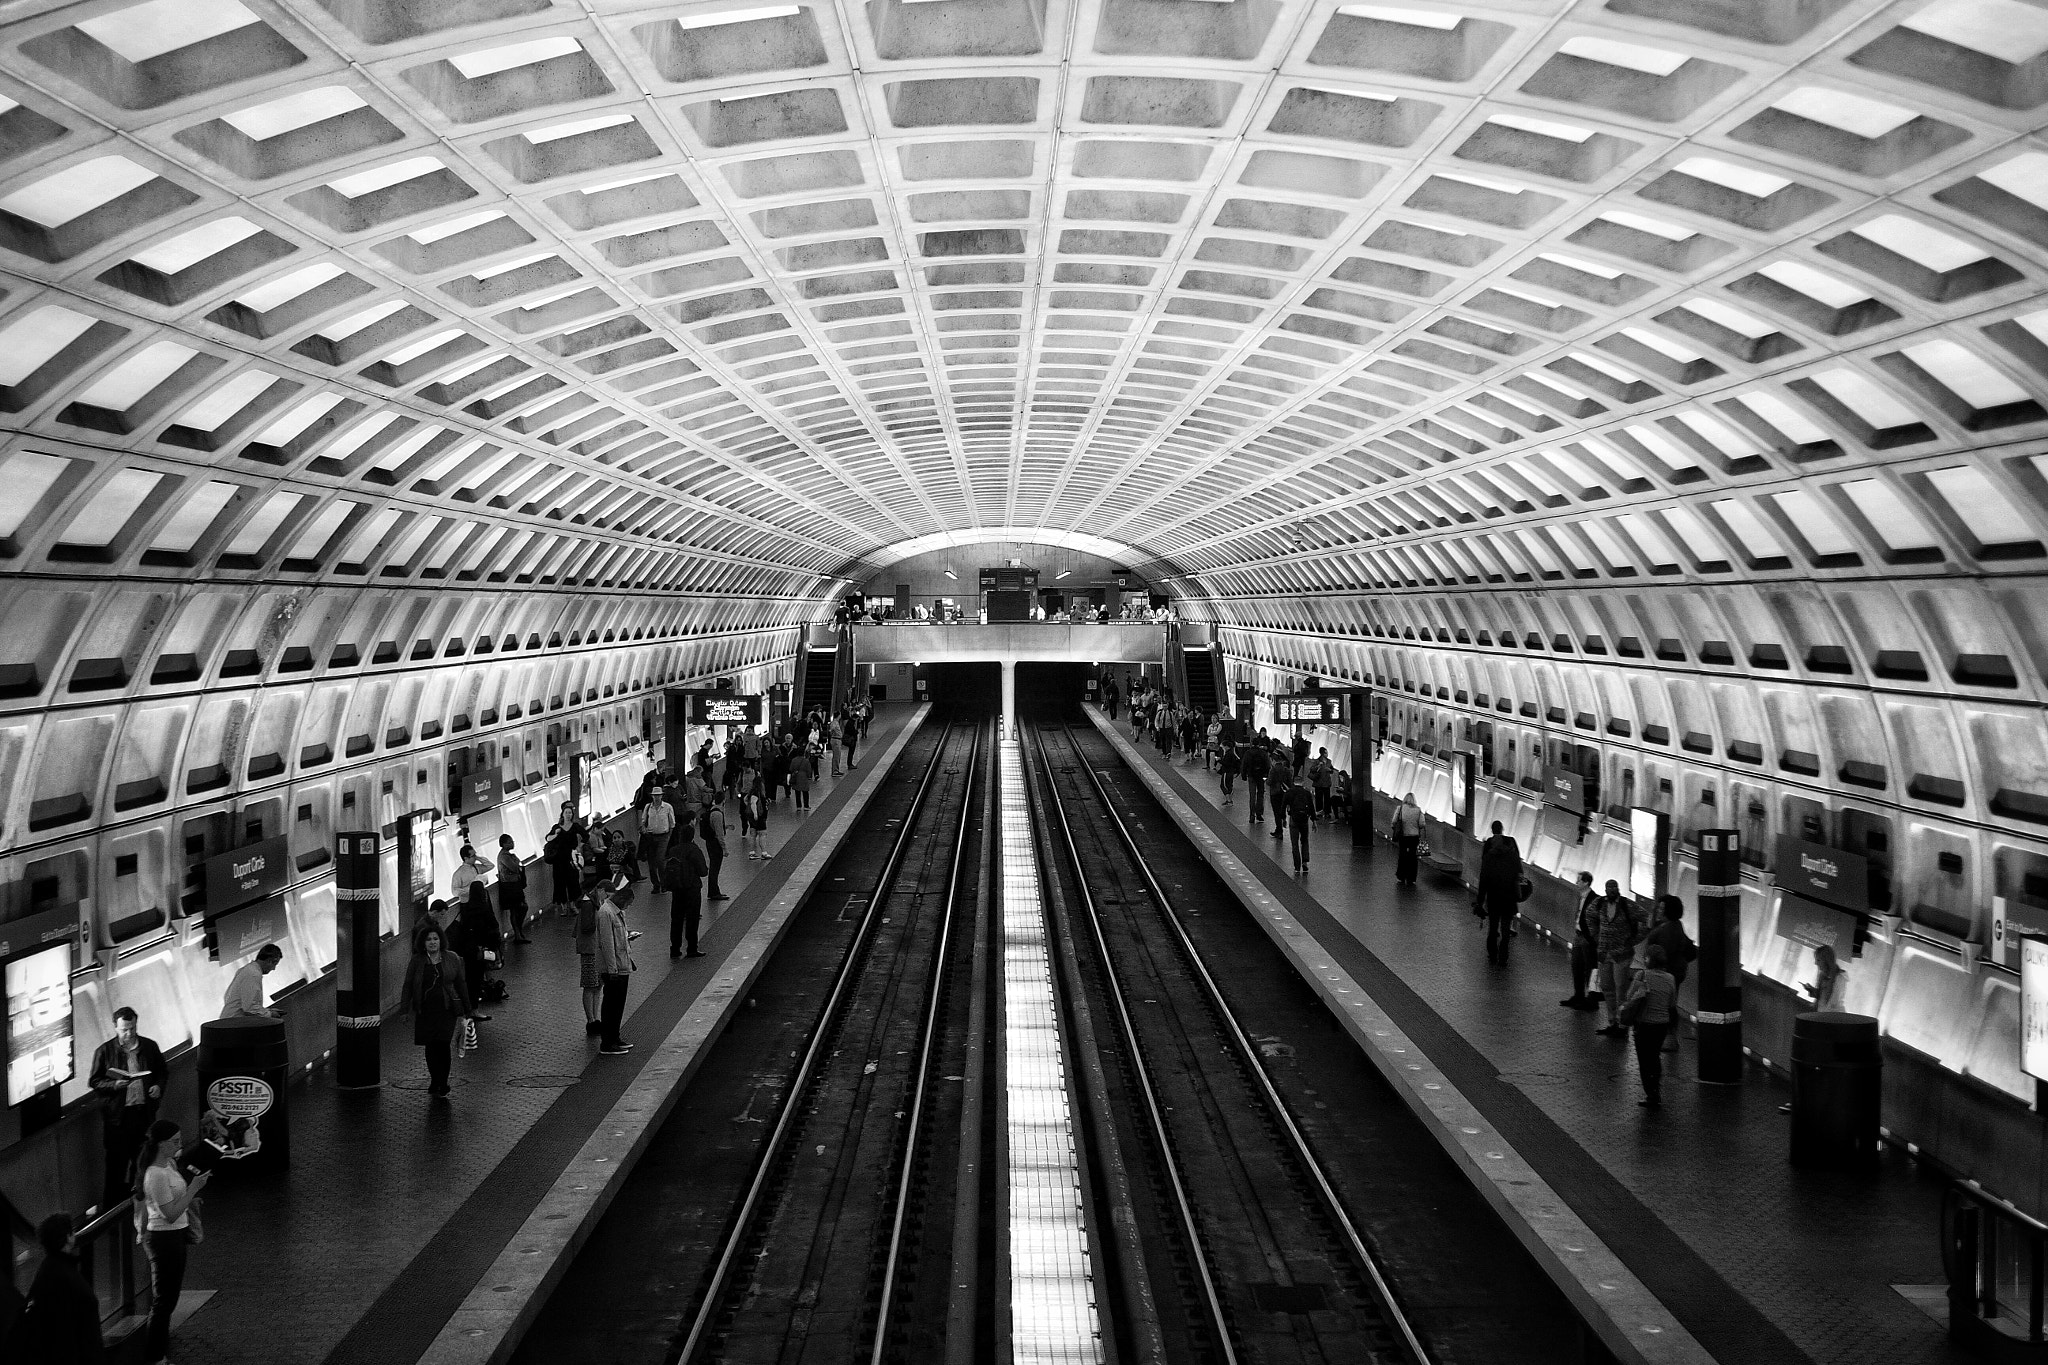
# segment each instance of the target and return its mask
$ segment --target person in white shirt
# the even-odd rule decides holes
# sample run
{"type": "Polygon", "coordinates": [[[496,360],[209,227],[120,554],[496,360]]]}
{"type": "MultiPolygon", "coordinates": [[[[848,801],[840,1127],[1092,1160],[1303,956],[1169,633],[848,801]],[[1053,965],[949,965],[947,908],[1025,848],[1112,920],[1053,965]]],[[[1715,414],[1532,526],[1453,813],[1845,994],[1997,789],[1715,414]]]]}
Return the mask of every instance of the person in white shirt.
{"type": "Polygon", "coordinates": [[[451,874],[451,887],[450,904],[459,906],[468,902],[470,885],[480,877],[488,877],[492,869],[490,863],[477,854],[473,846],[465,843],[461,847],[457,865],[451,874]]]}
{"type": "Polygon", "coordinates": [[[281,963],[282,951],[276,943],[264,945],[252,961],[244,965],[235,975],[224,997],[220,1018],[253,1017],[281,1018],[282,1010],[266,1006],[262,978],[281,963]]]}
{"type": "Polygon", "coordinates": [[[137,1218],[150,1265],[153,1301],[147,1325],[143,1359],[153,1365],[166,1360],[171,1323],[182,1289],[192,1225],[192,1205],[210,1179],[204,1172],[187,1181],[174,1165],[180,1148],[178,1124],[169,1120],[158,1120],[149,1130],[137,1158],[136,1204],[137,1218]]]}

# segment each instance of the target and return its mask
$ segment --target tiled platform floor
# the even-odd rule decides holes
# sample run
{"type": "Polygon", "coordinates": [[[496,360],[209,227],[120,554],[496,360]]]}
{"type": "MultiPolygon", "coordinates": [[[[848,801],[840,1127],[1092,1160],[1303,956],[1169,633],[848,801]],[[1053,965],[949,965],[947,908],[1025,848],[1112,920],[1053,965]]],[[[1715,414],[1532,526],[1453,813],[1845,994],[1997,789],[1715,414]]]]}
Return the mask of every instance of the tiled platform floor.
{"type": "MultiPolygon", "coordinates": [[[[313,1365],[325,1361],[397,1365],[414,1360],[530,1210],[533,1199],[580,1145],[651,1048],[624,1058],[599,1058],[584,1029],[569,922],[550,919],[533,934],[534,944],[510,949],[510,1000],[489,1008],[480,1051],[455,1061],[452,1097],[442,1105],[428,1102],[424,1067],[407,1021],[389,1021],[383,1029],[383,1087],[372,1092],[341,1092],[324,1069],[291,1091],[292,1166],[282,1179],[237,1181],[229,1169],[206,1192],[207,1241],[193,1250],[187,1289],[217,1291],[175,1335],[172,1358],[216,1365],[313,1365]]],[[[705,907],[702,959],[671,961],[666,952],[668,898],[641,886],[629,921],[641,933],[623,1034],[650,1043],[682,1012],[768,899],[785,859],[751,862],[739,849],[736,821],[720,880],[729,901],[705,907]]],[[[855,785],[828,772],[814,786],[808,818],[795,811],[786,795],[768,816],[771,854],[824,823],[855,785]]],[[[878,711],[854,778],[912,713],[900,705],[878,711]]]]}
{"type": "Polygon", "coordinates": [[[1251,825],[1243,785],[1225,808],[1217,775],[1144,748],[1144,758],[1173,779],[1235,851],[1245,855],[1319,939],[1366,987],[1417,1038],[1448,1071],[1454,1051],[1496,1085],[1459,1083],[1493,1122],[1521,1129],[1517,1147],[1702,1341],[1740,1342],[1716,1352],[1725,1365],[1807,1360],[1819,1365],[1948,1365],[1974,1359],[1950,1346],[1941,1327],[1891,1287],[1941,1282],[1937,1224],[1942,1181],[1901,1154],[1870,1177],[1794,1171],[1787,1160],[1789,1085],[1756,1067],[1738,1088],[1699,1086],[1689,1037],[1667,1060],[1664,1112],[1646,1116],[1629,1044],[1595,1035],[1597,1017],[1558,1007],[1569,988],[1566,951],[1525,928],[1505,970],[1486,962],[1482,923],[1469,913],[1469,893],[1426,873],[1417,889],[1395,885],[1391,845],[1354,850],[1348,825],[1314,830],[1309,874],[1297,880],[1271,824],[1251,825]],[[1745,1324],[1696,1325],[1692,1316],[1721,1315],[1729,1302],[1747,1306],[1745,1324]]]}

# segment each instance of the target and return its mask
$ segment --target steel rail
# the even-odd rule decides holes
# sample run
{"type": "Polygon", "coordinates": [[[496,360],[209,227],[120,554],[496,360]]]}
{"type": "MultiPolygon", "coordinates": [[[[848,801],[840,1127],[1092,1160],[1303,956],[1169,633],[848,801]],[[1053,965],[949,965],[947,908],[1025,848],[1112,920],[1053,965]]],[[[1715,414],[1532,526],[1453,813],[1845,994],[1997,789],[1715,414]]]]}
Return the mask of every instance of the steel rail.
{"type": "MultiPolygon", "coordinates": [[[[1052,777],[1050,756],[1046,751],[1044,727],[1034,727],[1040,768],[1057,829],[1070,860],[1086,923],[1104,966],[1103,977],[1123,1041],[1133,1061],[1132,1072],[1187,1241],[1191,1262],[1196,1270],[1200,1293],[1215,1331],[1215,1341],[1226,1365],[1236,1365],[1238,1357],[1219,1289],[1204,1245],[1199,1223],[1164,1115],[1164,1110],[1142,1058],[1143,1053],[1128,1000],[1115,971],[1093,893],[1074,838],[1064,802],[1052,777]]],[[[1081,756],[1068,735],[1077,759],[1081,756]]]]}
{"type": "Polygon", "coordinates": [[[873,936],[940,766],[951,744],[956,726],[950,721],[927,766],[871,895],[867,911],[845,956],[762,1152],[705,1290],[704,1296],[675,1361],[687,1365],[699,1350],[721,1308],[735,1262],[771,1180],[782,1149],[799,1116],[801,1102],[819,1064],[873,936]]]}
{"type": "Polygon", "coordinates": [[[1400,1307],[1376,1259],[1353,1222],[1311,1148],[1191,937],[1173,912],[1173,902],[1155,876],[1096,771],[1086,761],[1070,726],[1060,725],[1068,742],[1162,913],[1162,918],[1173,930],[1249,1072],[1256,1077],[1270,1109],[1280,1123],[1303,1170],[1309,1174],[1318,1193],[1365,1275],[1381,1308],[1414,1361],[1427,1365],[1431,1358],[1404,1311],[1400,1307]]]}
{"type": "MultiPolygon", "coordinates": [[[[967,799],[963,804],[951,861],[915,1071],[915,1086],[904,1129],[904,1145],[870,1359],[872,1365],[882,1365],[906,1224],[913,1191],[915,1159],[940,1032],[943,991],[965,857],[967,818],[980,760],[983,726],[976,727],[967,767],[967,799]]],[[[984,804],[984,824],[992,817],[993,790],[984,804]]]]}

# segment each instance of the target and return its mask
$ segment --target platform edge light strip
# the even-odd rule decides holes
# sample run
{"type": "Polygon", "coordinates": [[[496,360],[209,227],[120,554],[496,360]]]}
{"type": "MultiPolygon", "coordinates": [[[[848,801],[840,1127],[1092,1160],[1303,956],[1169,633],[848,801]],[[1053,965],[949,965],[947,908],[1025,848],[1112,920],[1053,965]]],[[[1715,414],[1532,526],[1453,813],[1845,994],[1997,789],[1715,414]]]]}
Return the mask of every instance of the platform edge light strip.
{"type": "Polygon", "coordinates": [[[1001,910],[1004,953],[1004,1038],[1009,1159],[1008,1184],[1013,1360],[1019,1363],[1104,1361],[1083,1213],[1079,1168],[1052,982],[1047,928],[1017,740],[1005,738],[1000,745],[1001,910]]]}

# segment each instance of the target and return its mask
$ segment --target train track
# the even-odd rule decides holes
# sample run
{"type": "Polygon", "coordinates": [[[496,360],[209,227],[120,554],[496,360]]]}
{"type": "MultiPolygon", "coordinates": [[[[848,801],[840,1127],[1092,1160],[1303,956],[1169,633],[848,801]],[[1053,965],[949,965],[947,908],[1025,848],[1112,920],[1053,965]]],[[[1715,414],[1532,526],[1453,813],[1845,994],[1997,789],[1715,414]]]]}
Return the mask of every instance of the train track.
{"type": "Polygon", "coordinates": [[[1103,1277],[1114,1297],[1118,1358],[1260,1365],[1308,1361],[1425,1365],[1431,1358],[1371,1249],[1180,919],[1170,890],[1159,882],[1080,741],[1065,725],[1039,725],[1031,732],[1030,757],[1056,934],[1062,941],[1068,1017],[1084,1064],[1076,1069],[1096,1178],[1099,1227],[1111,1261],[1103,1277]]]}
{"type": "Polygon", "coordinates": [[[943,1350],[945,1293],[953,1277],[945,1241],[927,1249],[930,1222],[943,1223],[948,1241],[962,1200],[950,1200],[959,1131],[978,1122],[979,1090],[966,1085],[969,1029],[980,1014],[968,981],[982,850],[969,836],[972,813],[987,799],[985,724],[949,724],[906,815],[768,1133],[753,1173],[716,1247],[672,1359],[691,1365],[713,1362],[874,1362],[931,1358],[943,1350]]]}

